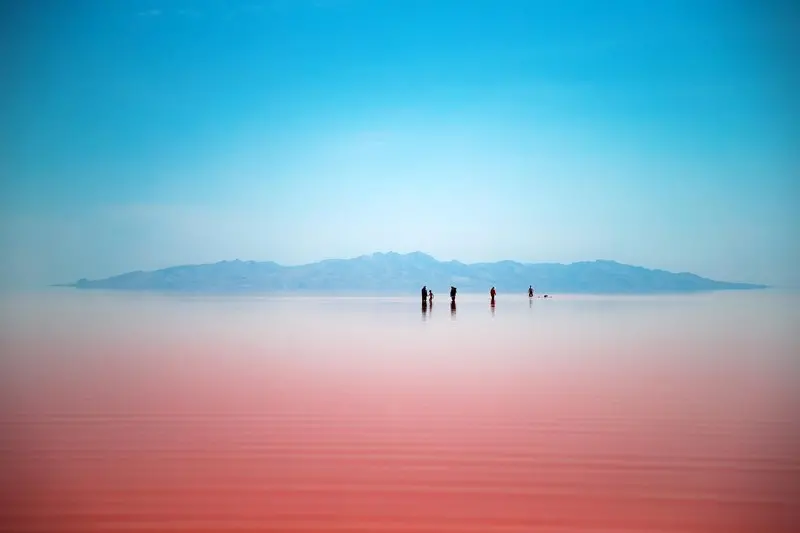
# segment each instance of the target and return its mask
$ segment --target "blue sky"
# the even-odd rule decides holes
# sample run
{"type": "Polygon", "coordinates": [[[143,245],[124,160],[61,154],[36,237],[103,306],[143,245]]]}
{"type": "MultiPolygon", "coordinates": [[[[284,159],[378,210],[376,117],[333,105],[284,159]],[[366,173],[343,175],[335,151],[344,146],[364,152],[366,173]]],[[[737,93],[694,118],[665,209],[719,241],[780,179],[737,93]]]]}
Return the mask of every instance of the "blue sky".
{"type": "Polygon", "coordinates": [[[548,261],[565,262],[601,258],[725,279],[784,284],[800,284],[798,74],[791,56],[798,48],[799,11],[789,2],[697,1],[396,1],[392,0],[104,1],[2,2],[0,22],[0,246],[0,274],[6,283],[49,283],[173,265],[241,258],[293,264],[380,251],[425,251],[441,259],[548,261]]]}

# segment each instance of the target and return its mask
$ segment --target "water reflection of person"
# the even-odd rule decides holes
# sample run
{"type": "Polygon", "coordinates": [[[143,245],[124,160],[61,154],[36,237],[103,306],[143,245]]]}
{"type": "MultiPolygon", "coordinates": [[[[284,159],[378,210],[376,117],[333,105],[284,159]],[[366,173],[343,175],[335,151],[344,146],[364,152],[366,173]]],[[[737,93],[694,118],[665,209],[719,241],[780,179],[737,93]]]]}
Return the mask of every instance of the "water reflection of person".
{"type": "Polygon", "coordinates": [[[455,318],[456,314],[456,304],[454,299],[453,299],[450,304],[451,318],[455,318]]]}
{"type": "Polygon", "coordinates": [[[428,308],[427,304],[424,300],[421,305],[422,319],[425,320],[426,320],[427,316],[428,308]]]}

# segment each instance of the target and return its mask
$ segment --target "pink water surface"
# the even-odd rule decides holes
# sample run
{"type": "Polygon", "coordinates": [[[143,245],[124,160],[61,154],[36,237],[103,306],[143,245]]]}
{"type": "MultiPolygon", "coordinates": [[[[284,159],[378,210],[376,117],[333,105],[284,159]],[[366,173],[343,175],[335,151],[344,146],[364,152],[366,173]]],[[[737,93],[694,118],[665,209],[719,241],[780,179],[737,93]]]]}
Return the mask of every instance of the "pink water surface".
{"type": "Polygon", "coordinates": [[[9,297],[2,302],[0,388],[0,527],[3,531],[324,532],[556,532],[788,532],[799,523],[798,363],[797,296],[761,292],[654,297],[557,297],[550,302],[500,294],[493,313],[484,296],[463,296],[454,315],[445,301],[423,311],[414,298],[202,298],[48,291],[9,297]]]}

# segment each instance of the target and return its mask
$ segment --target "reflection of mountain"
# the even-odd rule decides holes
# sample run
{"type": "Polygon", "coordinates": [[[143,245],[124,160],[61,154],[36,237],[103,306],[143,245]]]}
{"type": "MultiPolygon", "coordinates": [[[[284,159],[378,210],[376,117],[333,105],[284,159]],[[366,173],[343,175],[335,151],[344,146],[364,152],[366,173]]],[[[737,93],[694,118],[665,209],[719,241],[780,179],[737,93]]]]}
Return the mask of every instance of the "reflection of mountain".
{"type": "Polygon", "coordinates": [[[673,273],[626,265],[611,261],[578,262],[566,265],[553,263],[527,264],[510,261],[491,263],[465,264],[457,261],[441,262],[423,253],[398,254],[380,253],[344,260],[336,259],[298,266],[282,266],[273,262],[227,261],[211,264],[173,267],[149,272],[137,271],[101,280],[90,281],[83,279],[71,285],[81,289],[99,289],[212,292],[339,291],[412,291],[416,293],[422,285],[443,291],[452,284],[458,286],[460,292],[483,291],[494,285],[499,292],[525,292],[529,285],[550,293],[650,293],[765,288],[759,285],[713,281],[688,273],[673,273]]]}

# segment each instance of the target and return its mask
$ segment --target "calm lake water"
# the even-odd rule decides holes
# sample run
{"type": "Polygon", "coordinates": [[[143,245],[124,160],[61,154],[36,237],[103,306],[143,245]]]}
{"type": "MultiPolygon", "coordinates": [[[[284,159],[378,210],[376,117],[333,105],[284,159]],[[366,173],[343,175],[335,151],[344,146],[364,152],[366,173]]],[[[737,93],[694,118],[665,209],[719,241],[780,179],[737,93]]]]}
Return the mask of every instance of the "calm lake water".
{"type": "Polygon", "coordinates": [[[4,295],[0,305],[0,531],[162,531],[575,533],[580,532],[788,532],[799,523],[800,479],[800,401],[800,297],[771,291],[647,297],[558,296],[548,300],[500,294],[493,310],[484,295],[460,295],[455,312],[443,292],[426,311],[416,298],[190,297],[65,291],[4,295]]]}

